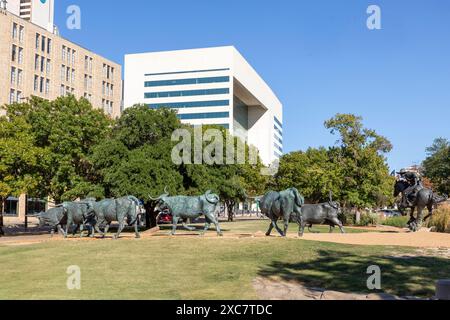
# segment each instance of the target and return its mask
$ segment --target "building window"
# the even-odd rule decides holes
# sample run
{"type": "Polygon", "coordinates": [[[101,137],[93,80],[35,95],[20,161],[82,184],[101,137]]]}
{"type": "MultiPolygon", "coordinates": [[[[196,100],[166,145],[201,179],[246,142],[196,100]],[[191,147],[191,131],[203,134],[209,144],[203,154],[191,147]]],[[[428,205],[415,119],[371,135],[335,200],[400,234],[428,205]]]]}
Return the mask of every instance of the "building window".
{"type": "Polygon", "coordinates": [[[114,87],[111,83],[110,88],[110,96],[113,97],[114,93],[114,87]]]}
{"type": "Polygon", "coordinates": [[[45,68],[45,64],[46,60],[45,57],[41,57],[41,61],[40,70],[42,72],[44,72],[45,68]]]}
{"type": "Polygon", "coordinates": [[[216,107],[229,106],[229,100],[216,100],[214,101],[204,101],[190,102],[168,103],[150,104],[148,105],[149,107],[154,109],[166,107],[169,108],[185,108],[206,107],[216,107]]]}
{"type": "Polygon", "coordinates": [[[146,81],[144,84],[145,87],[172,86],[181,85],[206,84],[211,83],[223,83],[230,82],[230,77],[228,76],[224,76],[220,77],[216,77],[196,78],[178,79],[174,80],[168,80],[150,81],[146,81]]]}
{"type": "Polygon", "coordinates": [[[40,44],[40,35],[36,33],[35,48],[37,50],[39,50],[40,44]]]}
{"type": "Polygon", "coordinates": [[[283,134],[281,130],[276,126],[274,126],[275,131],[282,137],[283,137],[283,134]]]}
{"type": "Polygon", "coordinates": [[[72,65],[75,65],[76,55],[76,51],[74,50],[72,50],[72,65]]]}
{"type": "Polygon", "coordinates": [[[195,90],[177,91],[165,92],[161,92],[145,93],[144,97],[147,99],[150,98],[159,98],[176,97],[191,96],[212,95],[216,95],[229,94],[230,90],[228,88],[225,88],[221,89],[211,89],[195,90]]]}
{"type": "Polygon", "coordinates": [[[274,120],[277,125],[278,125],[282,130],[283,126],[280,120],[279,121],[277,117],[274,117],[274,120]]]}
{"type": "Polygon", "coordinates": [[[19,40],[22,44],[24,40],[24,28],[25,27],[21,26],[19,28],[19,40]]]}
{"type": "Polygon", "coordinates": [[[66,47],[64,46],[62,46],[62,60],[65,61],[66,59],[66,47]]]}
{"type": "Polygon", "coordinates": [[[70,73],[71,69],[68,67],[66,67],[66,70],[65,81],[68,82],[70,81],[70,73]]]}
{"type": "Polygon", "coordinates": [[[44,92],[44,83],[45,79],[42,77],[41,76],[40,81],[39,92],[42,93],[44,92]]]}
{"type": "Polygon", "coordinates": [[[41,212],[47,211],[46,210],[46,203],[44,200],[36,199],[28,199],[27,202],[27,211],[28,215],[35,215],[41,212]]]}
{"type": "Polygon", "coordinates": [[[52,41],[51,39],[47,39],[47,53],[50,54],[52,50],[52,41]]]}
{"type": "Polygon", "coordinates": [[[21,91],[17,91],[17,100],[15,100],[19,103],[21,103],[23,99],[22,94],[22,92],[21,91]]]}
{"type": "Polygon", "coordinates": [[[18,85],[21,86],[23,82],[23,71],[20,69],[18,69],[18,73],[17,80],[18,85]]]}
{"type": "Polygon", "coordinates": [[[60,92],[60,96],[64,96],[65,94],[65,86],[63,85],[61,85],[60,92]]]}
{"type": "Polygon", "coordinates": [[[15,85],[16,83],[16,69],[17,68],[13,67],[11,69],[11,85],[15,85]]]}
{"type": "Polygon", "coordinates": [[[14,63],[16,61],[17,57],[17,46],[15,45],[12,46],[12,52],[11,59],[14,63]]]}
{"type": "Polygon", "coordinates": [[[6,198],[6,202],[5,215],[12,216],[17,216],[18,212],[17,207],[18,207],[19,199],[11,197],[6,198]]]}
{"type": "Polygon", "coordinates": [[[16,98],[15,94],[15,90],[13,89],[10,90],[10,95],[9,104],[13,104],[15,101],[15,96],[16,98]]]}
{"type": "Polygon", "coordinates": [[[76,70],[72,69],[71,76],[71,83],[74,84],[75,82],[75,71],[76,70]]]}
{"type": "Polygon", "coordinates": [[[46,48],[46,37],[42,36],[41,45],[41,51],[43,52],[47,51],[45,50],[46,48]]]}
{"type": "Polygon", "coordinates": [[[229,112],[212,112],[208,113],[200,113],[184,114],[180,114],[178,115],[179,119],[184,120],[204,119],[223,118],[229,118],[230,114],[229,112]]]}
{"type": "Polygon", "coordinates": [[[114,78],[114,69],[115,68],[111,67],[111,74],[110,75],[112,81],[114,78]]]}
{"type": "Polygon", "coordinates": [[[48,79],[46,79],[45,90],[45,94],[47,95],[49,94],[50,86],[50,80],[48,79]]]}
{"type": "Polygon", "coordinates": [[[67,64],[70,65],[71,61],[71,49],[69,48],[67,48],[67,64]]]}
{"type": "Polygon", "coordinates": [[[46,69],[46,73],[49,74],[50,74],[51,70],[51,60],[49,59],[47,59],[46,69]]]}
{"type": "Polygon", "coordinates": [[[23,48],[20,48],[19,46],[18,55],[18,63],[21,64],[23,63],[23,48]]]}
{"type": "Polygon", "coordinates": [[[18,25],[15,23],[13,23],[12,34],[12,38],[15,39],[17,38],[18,32],[18,25]]]}
{"type": "Polygon", "coordinates": [[[35,57],[35,70],[38,71],[39,69],[39,65],[40,59],[39,55],[36,54],[35,57]]]}
{"type": "Polygon", "coordinates": [[[37,92],[38,90],[39,82],[39,78],[36,74],[34,77],[34,91],[37,92]]]}

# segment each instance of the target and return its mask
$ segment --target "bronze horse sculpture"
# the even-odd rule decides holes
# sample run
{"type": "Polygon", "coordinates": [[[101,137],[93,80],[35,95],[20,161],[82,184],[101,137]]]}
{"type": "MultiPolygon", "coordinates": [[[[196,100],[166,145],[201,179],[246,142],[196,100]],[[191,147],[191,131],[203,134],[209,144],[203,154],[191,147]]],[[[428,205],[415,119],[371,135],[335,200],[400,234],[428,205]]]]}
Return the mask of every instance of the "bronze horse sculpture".
{"type": "MultiPolygon", "coordinates": [[[[436,194],[431,190],[420,186],[416,196],[414,200],[410,205],[406,207],[401,204],[399,210],[403,213],[407,209],[411,209],[411,218],[408,224],[411,231],[416,232],[420,230],[424,222],[428,220],[433,214],[433,210],[437,204],[444,202],[449,198],[446,196],[440,196],[436,194]],[[423,210],[427,207],[429,214],[423,219],[423,210]],[[415,213],[416,207],[418,212],[417,218],[415,217],[415,213]]],[[[398,197],[401,193],[405,197],[404,192],[411,186],[408,182],[404,180],[398,180],[394,187],[394,197],[398,197]]]]}

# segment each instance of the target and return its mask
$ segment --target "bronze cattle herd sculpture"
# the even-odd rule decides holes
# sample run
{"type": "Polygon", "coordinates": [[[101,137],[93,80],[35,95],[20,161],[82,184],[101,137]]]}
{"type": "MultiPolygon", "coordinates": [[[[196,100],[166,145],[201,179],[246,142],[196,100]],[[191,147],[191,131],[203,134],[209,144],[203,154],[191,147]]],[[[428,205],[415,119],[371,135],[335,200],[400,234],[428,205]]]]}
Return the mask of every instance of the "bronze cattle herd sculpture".
{"type": "MultiPolygon", "coordinates": [[[[52,227],[52,236],[56,230],[64,237],[68,236],[70,228],[73,228],[73,237],[79,231],[81,237],[84,230],[88,230],[90,237],[94,237],[95,231],[105,237],[112,222],[116,222],[120,225],[113,239],[118,239],[126,225],[134,227],[136,238],[140,238],[139,225],[144,224],[145,211],[140,201],[135,196],[127,196],[119,199],[106,199],[98,202],[94,199],[87,199],[75,202],[66,202],[56,207],[38,215],[41,227],[46,226],[52,227]]],[[[331,191],[329,201],[321,204],[305,204],[305,199],[295,187],[280,192],[270,191],[266,195],[254,198],[246,197],[254,200],[259,204],[262,214],[271,220],[266,236],[270,236],[274,228],[283,237],[287,236],[289,222],[294,221],[299,224],[299,236],[302,237],[307,226],[311,232],[312,225],[329,225],[331,233],[336,226],[340,228],[341,233],[345,233],[342,222],[338,219],[341,212],[340,204],[332,199],[331,191]],[[280,219],[284,221],[284,230],[281,230],[277,223],[280,219]]],[[[190,197],[186,196],[170,196],[166,189],[164,194],[155,199],[149,195],[149,199],[156,203],[155,212],[168,213],[172,216],[173,226],[170,235],[175,235],[178,223],[182,223],[186,230],[195,231],[186,224],[187,219],[196,219],[204,215],[205,221],[205,227],[202,236],[214,223],[218,235],[223,236],[219,223],[218,216],[220,205],[220,197],[208,190],[204,195],[190,197]]],[[[405,179],[399,179],[395,185],[395,196],[402,194],[403,198],[402,203],[407,202],[410,208],[419,207],[419,217],[415,219],[412,212],[412,218],[409,224],[411,231],[418,231],[421,227],[423,222],[422,213],[423,208],[428,207],[431,216],[434,206],[448,198],[435,195],[431,190],[423,188],[421,185],[417,186],[405,179]],[[418,190],[411,202],[411,194],[404,190],[418,190]]]]}

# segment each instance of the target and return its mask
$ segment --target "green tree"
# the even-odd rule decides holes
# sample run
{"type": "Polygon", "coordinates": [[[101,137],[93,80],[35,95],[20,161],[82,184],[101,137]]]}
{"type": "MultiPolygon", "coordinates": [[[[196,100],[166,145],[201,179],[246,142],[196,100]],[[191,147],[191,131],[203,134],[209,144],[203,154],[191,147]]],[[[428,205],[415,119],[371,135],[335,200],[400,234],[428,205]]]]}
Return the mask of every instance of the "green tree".
{"type": "Polygon", "coordinates": [[[291,153],[283,156],[280,162],[280,167],[276,179],[277,189],[282,190],[292,187],[296,187],[309,202],[316,203],[329,198],[330,190],[336,198],[341,198],[342,171],[340,167],[330,159],[331,152],[323,147],[318,149],[310,148],[305,152],[300,151],[291,153]]]}
{"type": "Polygon", "coordinates": [[[437,187],[439,192],[446,194],[450,194],[450,143],[447,139],[441,138],[437,138],[434,142],[427,150],[427,158],[423,163],[424,171],[424,175],[431,180],[432,183],[437,187]]]}
{"type": "MultiPolygon", "coordinates": [[[[209,189],[217,193],[226,207],[229,221],[233,221],[234,219],[236,205],[242,201],[246,201],[246,194],[257,195],[265,191],[268,181],[268,177],[262,175],[261,171],[264,167],[258,155],[255,152],[256,158],[250,160],[251,147],[238,137],[230,135],[229,130],[219,126],[202,126],[203,134],[208,130],[215,129],[220,132],[220,137],[223,142],[223,147],[222,152],[223,158],[218,158],[219,164],[207,164],[197,165],[195,164],[184,166],[185,187],[188,193],[195,193],[209,189]],[[227,162],[227,145],[233,146],[234,152],[231,163],[227,162]],[[243,149],[243,158],[237,153],[243,149]],[[256,160],[254,164],[252,160],[256,160]]],[[[207,148],[211,141],[203,141],[203,149],[207,148]]],[[[192,162],[195,161],[192,156],[192,162]]]]}
{"type": "Polygon", "coordinates": [[[281,189],[292,187],[297,187],[311,203],[328,199],[330,190],[336,199],[340,199],[343,204],[349,207],[364,207],[383,206],[393,201],[392,194],[393,178],[389,175],[389,171],[384,154],[392,150],[392,145],[386,138],[379,135],[373,130],[364,128],[361,117],[350,114],[339,114],[325,122],[325,127],[330,130],[332,134],[339,134],[338,145],[328,149],[322,148],[317,149],[311,148],[304,152],[294,152],[282,157],[279,171],[275,178],[275,186],[281,189]]]}
{"type": "Polygon", "coordinates": [[[157,196],[167,187],[172,194],[183,192],[183,178],[178,166],[174,164],[171,158],[171,153],[173,145],[171,138],[172,132],[182,126],[174,111],[167,109],[161,109],[153,110],[144,105],[137,105],[131,108],[126,109],[122,116],[116,121],[107,139],[96,146],[90,159],[94,164],[94,169],[101,177],[101,181],[107,197],[119,197],[129,195],[134,195],[143,201],[147,212],[147,227],[156,226],[156,215],[154,211],[155,203],[149,199],[149,195],[157,196]]]}
{"type": "Polygon", "coordinates": [[[2,116],[0,119],[0,233],[2,233],[3,219],[6,198],[11,195],[15,196],[19,196],[24,193],[37,193],[38,187],[42,182],[42,178],[39,173],[39,160],[47,155],[44,149],[35,146],[31,126],[27,123],[23,117],[12,117],[2,116]]]}
{"type": "Polygon", "coordinates": [[[373,130],[364,128],[361,117],[350,114],[337,114],[335,117],[325,122],[325,127],[330,130],[332,134],[339,134],[340,137],[338,141],[339,147],[333,150],[333,161],[342,169],[343,179],[341,198],[346,205],[358,207],[357,208],[379,206],[390,200],[392,192],[393,180],[389,173],[389,168],[386,162],[384,155],[392,150],[392,145],[387,138],[379,135],[373,130]]]}
{"type": "Polygon", "coordinates": [[[98,184],[98,178],[89,159],[93,147],[105,139],[110,128],[111,120],[100,110],[94,109],[88,101],[82,98],[78,100],[73,96],[59,98],[53,101],[48,101],[34,96],[26,103],[10,105],[6,107],[7,117],[11,119],[22,118],[30,127],[32,133],[34,146],[45,150],[42,157],[40,157],[38,163],[40,174],[39,190],[37,190],[40,196],[49,196],[58,203],[67,200],[73,200],[79,197],[90,196],[101,196],[103,192],[98,184]]]}

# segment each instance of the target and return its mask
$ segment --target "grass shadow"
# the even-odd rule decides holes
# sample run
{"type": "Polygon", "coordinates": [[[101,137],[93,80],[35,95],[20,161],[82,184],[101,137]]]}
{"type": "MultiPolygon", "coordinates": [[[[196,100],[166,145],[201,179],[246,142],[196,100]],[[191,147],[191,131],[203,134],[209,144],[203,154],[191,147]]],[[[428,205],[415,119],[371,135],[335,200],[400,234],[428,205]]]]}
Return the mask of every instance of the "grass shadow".
{"type": "Polygon", "coordinates": [[[382,287],[381,292],[402,296],[432,297],[434,294],[435,282],[440,279],[450,278],[450,260],[436,257],[395,257],[366,254],[357,254],[341,251],[318,250],[316,257],[306,262],[292,263],[279,262],[275,261],[259,270],[259,276],[271,278],[280,278],[287,281],[294,281],[308,287],[319,287],[329,290],[356,293],[368,293],[367,281],[370,276],[367,272],[368,267],[375,265],[381,268],[382,287]]]}

